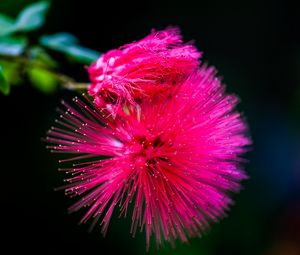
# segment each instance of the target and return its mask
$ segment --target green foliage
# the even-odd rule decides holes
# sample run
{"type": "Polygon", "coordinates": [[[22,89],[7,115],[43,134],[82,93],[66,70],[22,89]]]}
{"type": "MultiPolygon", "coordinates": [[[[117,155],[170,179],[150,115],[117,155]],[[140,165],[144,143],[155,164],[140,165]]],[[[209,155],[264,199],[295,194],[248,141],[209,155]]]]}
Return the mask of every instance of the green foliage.
{"type": "Polygon", "coordinates": [[[49,94],[53,93],[56,89],[58,84],[58,80],[57,80],[56,76],[49,71],[44,69],[38,68],[31,68],[27,70],[27,72],[28,76],[34,87],[41,91],[41,92],[49,94]]]}
{"type": "Polygon", "coordinates": [[[44,66],[48,68],[56,68],[58,65],[56,61],[41,47],[37,46],[32,46],[28,51],[28,56],[32,63],[38,66],[44,66]]]}
{"type": "Polygon", "coordinates": [[[49,2],[45,1],[40,2],[34,3],[26,7],[21,11],[16,20],[15,26],[17,31],[22,31],[26,32],[38,29],[39,28],[43,25],[45,20],[45,16],[49,8],[49,2]]]}
{"type": "Polygon", "coordinates": [[[88,48],[77,45],[72,45],[67,48],[65,52],[70,58],[75,60],[83,64],[90,64],[99,58],[100,55],[101,54],[97,52],[88,48]]]}
{"type": "Polygon", "coordinates": [[[92,50],[85,47],[80,46],[78,43],[78,39],[74,36],[68,33],[67,33],[61,32],[63,33],[58,33],[51,35],[45,35],[40,38],[40,42],[42,46],[50,48],[50,49],[58,51],[63,53],[80,63],[85,64],[89,64],[97,59],[100,55],[101,54],[96,51],[92,50]]]}
{"type": "Polygon", "coordinates": [[[10,56],[17,56],[22,54],[27,44],[27,40],[26,37],[6,36],[8,37],[0,37],[0,53],[1,55],[10,56]]]}
{"type": "Polygon", "coordinates": [[[35,30],[39,28],[44,24],[45,20],[45,16],[50,6],[48,2],[44,1],[35,3],[29,5],[22,10],[19,14],[15,20],[2,14],[0,14],[0,36],[4,36],[12,34],[18,32],[27,32],[35,30]]]}
{"type": "Polygon", "coordinates": [[[100,53],[82,46],[79,44],[79,40],[73,35],[68,33],[59,33],[51,35],[40,36],[39,45],[31,43],[29,32],[39,29],[45,22],[46,14],[49,9],[50,5],[48,1],[40,1],[27,6],[20,11],[16,18],[12,18],[0,13],[0,63],[1,67],[0,71],[0,90],[3,94],[8,95],[10,90],[11,85],[21,84],[25,74],[29,79],[33,86],[44,93],[53,93],[57,88],[59,83],[66,83],[66,79],[72,81],[73,79],[57,72],[58,64],[49,53],[56,51],[65,55],[68,59],[81,64],[89,64],[94,61],[99,57],[100,53]]]}
{"type": "Polygon", "coordinates": [[[21,65],[17,62],[13,62],[4,60],[0,60],[0,65],[2,66],[2,70],[7,81],[11,86],[14,85],[18,85],[23,81],[22,77],[23,76],[19,74],[20,72],[21,65]]]}
{"type": "Polygon", "coordinates": [[[2,66],[0,66],[0,90],[4,95],[8,95],[10,91],[10,88],[9,83],[8,83],[6,78],[3,72],[2,66]]]}
{"type": "Polygon", "coordinates": [[[0,37],[3,36],[10,34],[10,33],[14,32],[15,28],[14,30],[15,25],[14,20],[9,17],[5,15],[1,14],[0,15],[0,37]]]}
{"type": "Polygon", "coordinates": [[[46,35],[41,37],[40,39],[40,43],[43,45],[52,49],[58,50],[62,50],[65,46],[66,45],[74,45],[78,44],[79,41],[78,38],[73,35],[69,33],[64,32],[60,32],[52,35],[46,35]]]}

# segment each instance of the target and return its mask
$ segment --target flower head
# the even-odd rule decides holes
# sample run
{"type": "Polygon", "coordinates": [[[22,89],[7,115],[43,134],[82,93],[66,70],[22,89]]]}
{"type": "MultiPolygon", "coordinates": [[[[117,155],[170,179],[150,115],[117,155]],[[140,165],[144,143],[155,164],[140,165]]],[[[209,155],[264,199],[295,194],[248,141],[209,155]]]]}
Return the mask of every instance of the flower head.
{"type": "Polygon", "coordinates": [[[215,69],[203,66],[186,80],[173,97],[160,102],[145,100],[138,106],[124,107],[123,113],[114,118],[105,114],[103,109],[95,107],[76,97],[74,106],[64,103],[66,110],[57,122],[60,127],[55,127],[50,130],[47,138],[51,148],[56,152],[65,153],[76,153],[80,156],[70,159],[76,161],[85,158],[83,162],[79,162],[66,171],[72,174],[65,189],[67,194],[82,196],[69,210],[73,212],[88,206],[87,212],[81,221],[85,222],[92,217],[95,222],[101,221],[102,231],[106,232],[110,219],[115,208],[120,206],[120,214],[125,216],[131,203],[133,207],[131,232],[135,233],[138,227],[145,229],[147,245],[152,233],[159,245],[163,239],[171,242],[178,238],[186,242],[188,237],[200,235],[210,224],[223,216],[231,203],[230,192],[237,192],[240,187],[240,181],[246,178],[246,173],[240,168],[241,157],[250,141],[246,134],[246,125],[234,108],[238,101],[236,97],[224,94],[224,88],[215,74],[215,69]]]}
{"type": "Polygon", "coordinates": [[[119,108],[120,104],[126,103],[134,105],[142,99],[146,97],[151,97],[164,94],[171,88],[179,84],[198,67],[201,54],[197,50],[191,43],[187,44],[183,44],[178,28],[169,28],[161,31],[152,31],[151,34],[140,40],[124,46],[118,49],[112,50],[103,55],[94,63],[88,69],[91,81],[89,89],[89,94],[94,97],[96,105],[100,107],[107,107],[114,113],[119,108]]]}

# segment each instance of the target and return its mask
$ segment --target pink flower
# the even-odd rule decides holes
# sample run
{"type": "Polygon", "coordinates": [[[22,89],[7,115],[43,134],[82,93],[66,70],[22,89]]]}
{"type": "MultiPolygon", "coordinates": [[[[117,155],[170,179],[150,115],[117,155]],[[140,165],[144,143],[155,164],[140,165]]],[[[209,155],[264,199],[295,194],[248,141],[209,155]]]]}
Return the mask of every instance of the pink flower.
{"type": "Polygon", "coordinates": [[[174,28],[170,28],[160,31],[152,31],[152,33],[139,41],[128,44],[116,50],[111,50],[102,56],[88,68],[91,81],[89,89],[89,94],[94,97],[96,105],[100,107],[108,106],[108,109],[115,113],[121,104],[126,103],[134,105],[142,99],[146,97],[152,97],[159,94],[162,95],[171,88],[179,84],[198,67],[201,54],[197,50],[192,44],[183,44],[178,29],[174,28]]]}
{"type": "Polygon", "coordinates": [[[72,175],[66,180],[70,183],[64,187],[67,194],[82,197],[69,210],[73,212],[87,206],[87,211],[81,222],[93,219],[95,223],[100,221],[105,235],[114,209],[119,208],[121,216],[126,216],[131,202],[133,207],[131,232],[134,234],[138,228],[145,229],[147,246],[151,235],[154,234],[158,244],[162,243],[163,239],[172,242],[178,238],[185,242],[188,237],[200,235],[213,222],[224,216],[231,202],[230,193],[240,191],[240,181],[247,177],[239,164],[244,160],[240,157],[246,150],[251,141],[246,135],[247,128],[239,113],[233,110],[239,100],[234,96],[224,94],[224,87],[216,77],[214,69],[203,66],[185,81],[172,98],[159,102],[145,100],[138,106],[125,107],[123,113],[115,118],[107,117],[103,110],[76,97],[74,107],[64,102],[66,111],[61,113],[61,118],[57,121],[58,127],[53,127],[49,132],[47,139],[53,152],[78,154],[78,156],[70,159],[78,162],[71,167],[65,170],[72,175]]]}

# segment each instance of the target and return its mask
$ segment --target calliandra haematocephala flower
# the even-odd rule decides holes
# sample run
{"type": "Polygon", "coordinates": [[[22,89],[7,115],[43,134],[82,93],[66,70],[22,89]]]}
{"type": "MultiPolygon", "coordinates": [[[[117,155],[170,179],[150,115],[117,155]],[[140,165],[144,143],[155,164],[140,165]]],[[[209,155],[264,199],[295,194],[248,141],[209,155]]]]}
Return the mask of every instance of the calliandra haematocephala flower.
{"type": "Polygon", "coordinates": [[[165,240],[173,243],[176,238],[186,243],[189,237],[198,236],[214,222],[223,217],[232,201],[230,193],[239,191],[241,181],[248,177],[241,167],[242,156],[251,142],[247,135],[247,126],[235,108],[238,101],[236,96],[225,94],[224,87],[216,76],[214,68],[203,66],[183,81],[174,95],[162,101],[150,99],[141,101],[139,105],[125,105],[115,118],[107,114],[106,110],[85,99],[75,98],[74,103],[70,104],[63,102],[64,109],[55,127],[50,130],[47,139],[50,147],[54,152],[79,154],[71,159],[75,164],[65,170],[72,175],[66,180],[70,183],[63,188],[68,195],[81,197],[76,203],[70,207],[70,211],[87,210],[81,222],[92,221],[101,225],[103,233],[106,233],[113,211],[119,210],[121,216],[126,216],[131,205],[133,209],[131,231],[134,235],[138,227],[146,232],[147,247],[152,233],[159,245],[165,240]]]}
{"type": "Polygon", "coordinates": [[[106,107],[114,115],[123,103],[134,105],[145,98],[151,98],[164,95],[173,87],[181,84],[198,66],[201,55],[192,43],[183,44],[179,29],[175,28],[169,28],[164,30],[158,31],[153,30],[148,36],[138,41],[123,46],[118,49],[111,50],[104,54],[88,68],[91,84],[88,90],[89,94],[94,97],[95,103],[98,107],[106,107]]]}

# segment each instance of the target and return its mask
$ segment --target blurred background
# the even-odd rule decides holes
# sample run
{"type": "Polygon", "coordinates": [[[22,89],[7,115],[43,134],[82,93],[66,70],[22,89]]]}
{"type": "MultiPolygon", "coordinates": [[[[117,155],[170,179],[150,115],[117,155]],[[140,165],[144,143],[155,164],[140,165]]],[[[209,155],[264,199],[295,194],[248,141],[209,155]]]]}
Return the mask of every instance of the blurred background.
{"type": "MultiPolygon", "coordinates": [[[[242,192],[234,196],[235,203],[227,217],[216,224],[201,238],[191,239],[189,244],[176,243],[175,250],[167,244],[159,250],[153,244],[147,254],[256,255],[300,255],[300,9],[292,5],[292,1],[220,1],[185,0],[137,2],[94,1],[52,0],[45,26],[37,32],[33,32],[32,38],[44,32],[48,34],[64,31],[70,32],[79,37],[82,45],[103,52],[143,37],[153,28],[162,29],[170,25],[180,26],[185,41],[195,40],[195,44],[204,54],[204,60],[218,69],[229,92],[237,94],[242,99],[239,108],[247,118],[254,143],[253,149],[247,156],[249,162],[245,168],[251,178],[244,182],[242,192]]],[[[98,228],[88,234],[88,226],[78,225],[82,212],[67,215],[67,207],[76,201],[64,196],[63,192],[55,192],[54,188],[62,185],[63,174],[58,172],[57,156],[49,153],[41,139],[57,117],[56,108],[62,99],[72,98],[74,94],[69,91],[59,91],[52,95],[44,95],[24,82],[25,85],[13,88],[9,96],[0,95],[1,161],[1,221],[0,226],[2,249],[9,248],[5,254],[21,253],[25,254],[146,254],[144,233],[140,233],[133,239],[129,233],[130,219],[118,219],[117,214],[113,216],[107,236],[103,238],[98,228]]],[[[0,0],[0,12],[15,17],[22,8],[32,1],[26,0],[0,0]]],[[[80,81],[88,81],[85,69],[78,65],[66,64],[62,69],[80,81]]]]}

